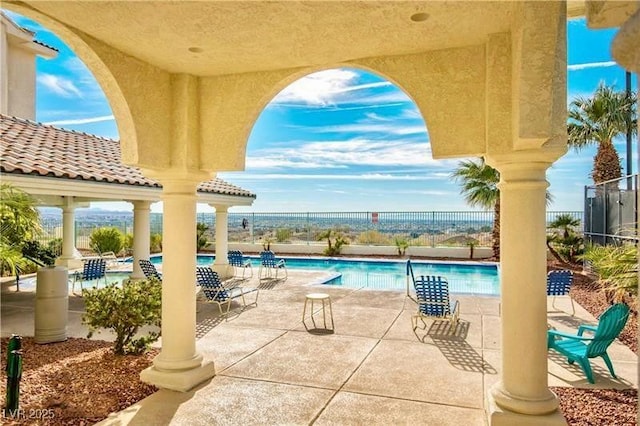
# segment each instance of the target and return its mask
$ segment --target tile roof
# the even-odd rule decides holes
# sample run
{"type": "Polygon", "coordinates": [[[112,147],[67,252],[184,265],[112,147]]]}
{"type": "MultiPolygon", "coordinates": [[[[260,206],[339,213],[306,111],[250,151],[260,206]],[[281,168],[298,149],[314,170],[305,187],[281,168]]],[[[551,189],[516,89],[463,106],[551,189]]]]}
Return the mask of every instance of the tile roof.
{"type": "MultiPolygon", "coordinates": [[[[120,162],[120,142],[113,140],[79,132],[62,129],[20,118],[0,114],[0,172],[5,173],[34,175],[118,184],[143,186],[161,188],[160,184],[144,176],[138,168],[125,165],[120,162]]],[[[202,192],[255,198],[255,194],[217,178],[200,184],[197,191],[202,192]]]]}

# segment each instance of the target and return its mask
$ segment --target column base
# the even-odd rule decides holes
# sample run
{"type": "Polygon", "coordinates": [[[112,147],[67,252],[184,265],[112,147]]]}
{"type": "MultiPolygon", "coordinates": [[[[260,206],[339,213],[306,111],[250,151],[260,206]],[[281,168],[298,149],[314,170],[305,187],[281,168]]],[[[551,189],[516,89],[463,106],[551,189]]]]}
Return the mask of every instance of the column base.
{"type": "Polygon", "coordinates": [[[140,377],[141,381],[154,385],[160,388],[182,392],[186,392],[195,387],[199,384],[215,376],[215,369],[213,361],[203,361],[201,365],[193,369],[172,371],[164,370],[160,370],[153,366],[147,368],[140,373],[140,377]]]}
{"type": "MultiPolygon", "coordinates": [[[[487,412],[489,425],[494,426],[510,426],[514,425],[523,426],[563,426],[568,424],[559,409],[543,414],[525,414],[516,412],[500,407],[496,401],[495,393],[501,396],[501,400],[507,398],[503,392],[496,386],[490,390],[487,396],[487,402],[488,408],[487,412]]],[[[540,405],[542,402],[533,401],[517,401],[512,398],[512,405],[522,405],[529,404],[540,405]]],[[[554,399],[542,403],[546,406],[557,406],[557,399],[552,392],[554,399]]]]}

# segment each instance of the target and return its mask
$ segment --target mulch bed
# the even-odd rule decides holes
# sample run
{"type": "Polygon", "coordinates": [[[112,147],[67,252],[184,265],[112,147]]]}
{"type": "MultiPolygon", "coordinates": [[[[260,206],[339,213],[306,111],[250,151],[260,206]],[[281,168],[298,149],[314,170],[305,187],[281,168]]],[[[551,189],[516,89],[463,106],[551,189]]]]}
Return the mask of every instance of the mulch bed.
{"type": "MultiPolygon", "coordinates": [[[[154,393],[158,388],[139,381],[140,372],[151,364],[153,358],[159,351],[154,349],[142,356],[127,355],[123,356],[115,355],[110,342],[71,338],[63,342],[41,345],[34,343],[32,336],[22,338],[23,358],[23,374],[20,386],[20,408],[16,418],[9,417],[7,413],[3,414],[0,424],[13,425],[86,425],[93,424],[105,418],[112,412],[121,410],[154,393]]],[[[1,338],[0,342],[2,346],[2,379],[0,385],[3,403],[6,392],[6,349],[8,338],[1,338]]]]}

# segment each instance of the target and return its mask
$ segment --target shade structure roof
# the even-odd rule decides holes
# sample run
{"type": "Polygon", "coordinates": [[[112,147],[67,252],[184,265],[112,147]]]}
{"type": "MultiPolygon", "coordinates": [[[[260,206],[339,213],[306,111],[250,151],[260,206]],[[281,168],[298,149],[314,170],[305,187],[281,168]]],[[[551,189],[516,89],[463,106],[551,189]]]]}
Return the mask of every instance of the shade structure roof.
{"type": "Polygon", "coordinates": [[[368,57],[401,55],[484,43],[490,34],[508,31],[515,2],[503,1],[354,1],[342,2],[320,1],[208,1],[176,2],[156,1],[134,2],[104,1],[52,1],[48,2],[26,2],[29,6],[118,50],[169,72],[199,75],[220,75],[341,63],[368,57]]]}
{"type": "MultiPolygon", "coordinates": [[[[118,141],[84,133],[59,128],[20,118],[0,114],[0,173],[6,176],[26,175],[30,177],[57,178],[59,183],[80,181],[89,183],[94,182],[121,185],[124,192],[126,187],[143,187],[159,190],[162,185],[144,176],[138,168],[125,165],[120,160],[120,145],[118,141]]],[[[252,201],[256,196],[249,191],[216,178],[199,184],[198,191],[201,195],[221,195],[247,199],[242,204],[252,201]]],[[[100,194],[96,194],[96,198],[100,198],[100,194]]]]}

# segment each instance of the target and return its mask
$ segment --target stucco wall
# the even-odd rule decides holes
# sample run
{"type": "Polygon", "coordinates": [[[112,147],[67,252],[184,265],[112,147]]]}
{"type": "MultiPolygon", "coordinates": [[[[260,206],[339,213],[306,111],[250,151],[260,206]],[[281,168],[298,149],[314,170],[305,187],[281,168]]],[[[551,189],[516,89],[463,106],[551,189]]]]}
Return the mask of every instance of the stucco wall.
{"type": "Polygon", "coordinates": [[[35,59],[34,54],[10,44],[7,50],[7,102],[7,114],[11,115],[34,120],[35,116],[35,59]]]}

